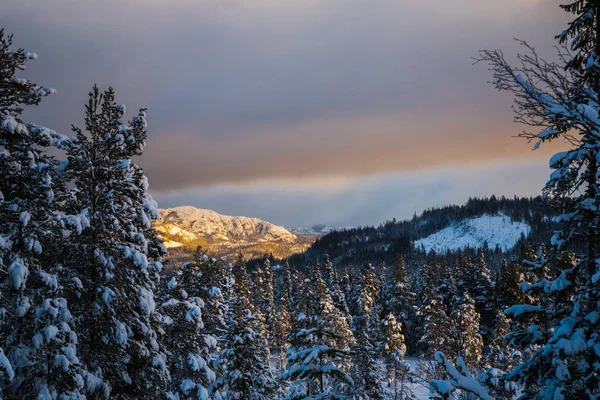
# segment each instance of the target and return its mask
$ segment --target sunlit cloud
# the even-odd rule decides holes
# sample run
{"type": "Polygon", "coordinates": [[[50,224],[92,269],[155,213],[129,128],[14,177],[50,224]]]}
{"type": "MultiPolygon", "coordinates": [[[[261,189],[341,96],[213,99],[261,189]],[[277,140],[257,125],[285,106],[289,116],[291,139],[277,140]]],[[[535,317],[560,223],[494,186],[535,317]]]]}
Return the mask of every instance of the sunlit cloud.
{"type": "MultiPolygon", "coordinates": [[[[304,0],[300,1],[258,0],[116,0],[94,1],[68,0],[4,0],[0,17],[0,26],[15,34],[16,43],[40,55],[25,73],[29,78],[59,90],[26,118],[67,133],[72,123],[82,124],[86,94],[94,83],[116,88],[118,101],[127,104],[129,111],[148,106],[149,136],[147,152],[140,160],[157,195],[208,190],[226,197],[231,187],[251,193],[264,190],[313,193],[335,193],[374,178],[404,173],[416,177],[451,168],[476,170],[492,163],[522,164],[529,159],[544,166],[554,147],[531,152],[531,145],[512,137],[522,128],[511,123],[510,96],[498,95],[488,83],[491,76],[484,65],[472,66],[472,58],[482,48],[504,48],[508,54],[518,51],[512,37],[526,38],[544,54],[553,54],[554,35],[562,30],[568,17],[552,0],[453,0],[304,0]]],[[[491,185],[501,179],[491,173],[491,185]]]]}
{"type": "Polygon", "coordinates": [[[375,175],[370,177],[336,182],[335,179],[314,181],[291,179],[286,182],[262,180],[250,183],[217,185],[195,189],[167,192],[155,192],[154,196],[163,208],[186,204],[215,210],[227,215],[243,215],[267,219],[287,227],[304,226],[323,223],[338,226],[377,224],[387,220],[409,218],[429,207],[451,204],[463,204],[469,197],[498,195],[515,196],[533,196],[539,193],[549,174],[547,163],[533,162],[498,162],[468,167],[448,167],[408,173],[392,173],[375,175]]]}

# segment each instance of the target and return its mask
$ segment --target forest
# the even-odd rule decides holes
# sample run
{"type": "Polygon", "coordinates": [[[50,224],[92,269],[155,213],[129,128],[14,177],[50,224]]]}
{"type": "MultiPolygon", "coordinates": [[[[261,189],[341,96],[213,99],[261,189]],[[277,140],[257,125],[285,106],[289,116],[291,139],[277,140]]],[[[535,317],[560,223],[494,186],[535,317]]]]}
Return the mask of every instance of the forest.
{"type": "Polygon", "coordinates": [[[56,91],[20,76],[37,55],[13,46],[13,37],[0,30],[0,316],[0,399],[196,399],[200,400],[341,399],[591,399],[600,398],[600,193],[598,163],[600,159],[600,1],[580,0],[561,7],[574,18],[558,37],[558,62],[543,61],[525,41],[516,66],[508,63],[500,50],[481,50],[476,60],[489,66],[495,88],[515,95],[515,120],[536,130],[520,134],[537,148],[550,141],[563,140],[570,148],[550,158],[551,174],[540,197],[529,199],[471,199],[466,205],[432,209],[408,221],[389,221],[376,228],[359,228],[332,233],[319,239],[306,253],[283,260],[246,261],[241,255],[233,264],[213,257],[209,248],[197,247],[192,261],[163,268],[166,250],[151,223],[159,217],[157,204],[148,193],[149,181],[133,159],[143,153],[148,134],[147,109],[136,110],[128,120],[126,106],[117,102],[115,90],[92,87],[86,104],[84,126],[73,125],[71,137],[26,121],[23,113],[56,91]],[[532,227],[509,251],[483,246],[438,254],[415,245],[415,241],[451,223],[485,214],[503,214],[532,227]]]}

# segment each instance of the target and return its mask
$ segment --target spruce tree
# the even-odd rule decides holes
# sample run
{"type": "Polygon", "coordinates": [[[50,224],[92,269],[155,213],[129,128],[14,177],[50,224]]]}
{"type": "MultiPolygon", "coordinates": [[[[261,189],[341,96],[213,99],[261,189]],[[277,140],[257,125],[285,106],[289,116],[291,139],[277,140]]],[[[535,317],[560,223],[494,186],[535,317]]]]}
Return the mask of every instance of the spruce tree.
{"type": "Polygon", "coordinates": [[[212,393],[216,375],[211,366],[212,362],[211,357],[215,350],[216,344],[215,337],[204,334],[204,324],[202,318],[202,310],[205,306],[204,300],[199,296],[205,294],[200,291],[202,271],[197,263],[186,263],[176,270],[168,281],[164,291],[167,298],[161,307],[165,322],[165,331],[163,343],[168,355],[171,376],[171,380],[167,390],[167,396],[172,399],[188,399],[207,400],[212,393]]]}
{"type": "Polygon", "coordinates": [[[388,386],[393,386],[393,400],[417,399],[409,388],[408,383],[412,383],[411,368],[409,364],[404,360],[406,349],[404,342],[404,336],[402,333],[402,326],[400,322],[397,322],[393,314],[389,313],[383,322],[383,327],[385,339],[384,348],[388,386]]]}
{"type": "MultiPolygon", "coordinates": [[[[125,106],[115,103],[115,93],[111,88],[102,93],[94,86],[86,107],[85,130],[75,127],[76,143],[68,149],[67,172],[74,185],[67,200],[71,213],[83,215],[80,234],[72,235],[68,251],[65,255],[65,266],[76,272],[82,288],[82,294],[71,310],[76,319],[80,346],[80,357],[95,379],[102,380],[109,385],[111,399],[154,396],[169,378],[164,355],[159,345],[157,332],[161,318],[155,308],[154,294],[162,267],[161,260],[166,251],[151,225],[151,220],[159,218],[157,206],[147,192],[148,182],[141,168],[132,162],[131,158],[142,154],[147,135],[146,110],[142,109],[128,122],[124,122],[125,106]]],[[[96,393],[92,398],[105,396],[96,393]]]]}
{"type": "Polygon", "coordinates": [[[285,305],[289,312],[294,309],[294,303],[293,305],[295,295],[294,282],[292,276],[291,268],[288,261],[286,260],[283,265],[281,290],[280,303],[285,305]]]}
{"type": "Polygon", "coordinates": [[[356,345],[353,349],[354,353],[353,358],[353,378],[355,385],[355,397],[361,399],[383,399],[382,384],[380,366],[377,359],[378,353],[378,346],[377,340],[379,336],[378,332],[381,328],[380,321],[375,324],[370,322],[377,312],[376,303],[378,293],[375,272],[371,264],[366,264],[363,271],[363,281],[361,285],[360,296],[357,302],[358,308],[357,312],[352,321],[352,327],[354,335],[356,339],[356,345]]]}
{"type": "Polygon", "coordinates": [[[264,316],[269,339],[272,338],[274,329],[276,312],[275,308],[274,279],[269,255],[264,255],[264,265],[262,293],[262,301],[259,305],[261,312],[264,316]]]}
{"type": "Polygon", "coordinates": [[[206,335],[209,335],[218,342],[212,357],[215,358],[219,350],[219,342],[225,331],[225,315],[226,305],[223,291],[226,287],[227,275],[227,266],[222,260],[209,257],[205,249],[199,246],[194,250],[193,260],[189,267],[199,272],[199,275],[195,284],[198,295],[206,304],[203,314],[204,331],[206,335]]]}
{"type": "Polygon", "coordinates": [[[45,127],[24,122],[20,117],[26,107],[38,105],[44,96],[55,93],[53,89],[42,87],[16,75],[18,70],[24,70],[27,62],[38,57],[21,49],[12,50],[12,36],[7,36],[0,29],[0,175],[0,289],[0,397],[8,399],[25,398],[55,399],[60,398],[77,398],[85,391],[84,378],[86,374],[78,358],[77,339],[67,298],[68,287],[74,285],[71,274],[64,270],[53,249],[61,247],[63,243],[62,229],[68,216],[64,215],[62,204],[66,190],[65,181],[56,159],[48,154],[48,150],[53,147],[64,150],[71,145],[71,140],[45,127]]]}
{"type": "Polygon", "coordinates": [[[282,282],[281,294],[275,320],[273,336],[273,347],[277,348],[279,352],[279,362],[280,370],[282,373],[285,365],[285,355],[289,347],[288,336],[292,328],[292,313],[293,309],[292,292],[292,285],[290,267],[287,261],[284,264],[282,273],[283,277],[282,282]]]}
{"type": "Polygon", "coordinates": [[[239,258],[234,266],[235,294],[233,303],[229,311],[232,314],[225,319],[229,322],[224,340],[223,349],[219,357],[219,368],[225,372],[219,381],[227,400],[264,400],[271,399],[276,385],[269,365],[270,355],[266,338],[266,331],[262,315],[256,311],[250,299],[251,294],[248,285],[248,278],[243,258],[239,258]]]}
{"type": "Polygon", "coordinates": [[[496,308],[502,310],[510,306],[524,303],[524,293],[520,290],[520,284],[522,280],[522,275],[519,271],[518,265],[514,262],[508,263],[504,260],[502,265],[499,270],[497,276],[495,290],[495,298],[496,308]]]}
{"type": "Polygon", "coordinates": [[[550,159],[550,166],[553,171],[544,189],[545,194],[553,198],[560,207],[556,220],[561,226],[551,239],[552,247],[545,262],[539,263],[542,272],[537,280],[521,287],[536,300],[536,304],[510,307],[507,311],[514,319],[528,316],[532,322],[529,329],[512,333],[513,343],[535,349],[534,354],[508,374],[507,378],[524,385],[526,390],[522,397],[529,399],[564,398],[597,398],[600,394],[600,365],[597,361],[600,338],[597,315],[600,308],[598,260],[600,251],[600,207],[598,164],[600,137],[598,124],[600,83],[600,3],[594,0],[576,0],[562,7],[576,17],[558,39],[570,47],[571,52],[560,51],[558,63],[547,62],[538,57],[534,49],[528,46],[529,54],[519,56],[521,63],[520,67],[511,67],[500,51],[483,51],[479,60],[490,62],[496,88],[514,93],[516,99],[514,108],[517,121],[540,128],[540,132],[526,132],[521,135],[536,142],[535,149],[548,141],[562,139],[571,145],[569,150],[558,153],[550,159]],[[551,276],[544,276],[565,252],[575,251],[577,261],[551,276]]]}
{"type": "Polygon", "coordinates": [[[337,272],[334,269],[333,264],[330,259],[327,253],[324,255],[323,266],[323,278],[328,288],[331,295],[334,306],[339,310],[345,315],[348,316],[349,314],[349,309],[347,304],[346,299],[342,290],[337,272]]]}
{"type": "Polygon", "coordinates": [[[448,301],[448,296],[444,291],[447,286],[441,285],[437,263],[427,263],[422,266],[420,273],[422,280],[422,288],[421,299],[418,313],[423,325],[419,344],[421,351],[429,360],[437,350],[447,352],[451,351],[449,347],[449,339],[447,336],[450,324],[449,317],[447,311],[448,301]]]}
{"type": "Polygon", "coordinates": [[[320,265],[315,262],[312,267],[307,269],[293,324],[293,329],[289,336],[292,347],[288,350],[286,370],[281,376],[282,379],[291,382],[288,399],[315,399],[319,398],[344,399],[352,384],[352,380],[348,374],[350,353],[349,348],[355,341],[346,319],[334,305],[328,289],[321,275],[320,265]]]}
{"type": "Polygon", "coordinates": [[[491,272],[487,266],[483,247],[480,247],[477,252],[477,256],[475,262],[468,263],[464,279],[466,288],[475,304],[475,307],[480,316],[481,323],[480,326],[480,334],[486,339],[491,332],[494,318],[493,300],[494,288],[494,284],[492,280],[491,272]]]}
{"type": "Polygon", "coordinates": [[[397,255],[387,276],[387,280],[384,291],[384,296],[385,300],[384,305],[384,313],[392,313],[401,324],[406,335],[406,347],[414,353],[416,350],[418,340],[416,306],[416,294],[411,290],[411,286],[407,276],[404,260],[401,255],[397,255]]]}

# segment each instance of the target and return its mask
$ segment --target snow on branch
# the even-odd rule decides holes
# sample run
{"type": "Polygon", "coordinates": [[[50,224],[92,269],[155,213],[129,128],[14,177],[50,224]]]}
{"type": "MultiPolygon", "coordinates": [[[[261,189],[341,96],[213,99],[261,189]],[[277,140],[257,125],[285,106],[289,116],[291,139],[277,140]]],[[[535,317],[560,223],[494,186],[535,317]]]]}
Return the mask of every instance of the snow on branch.
{"type": "Polygon", "coordinates": [[[449,380],[434,380],[429,383],[432,390],[440,394],[445,398],[455,391],[460,390],[474,394],[483,400],[495,400],[480,383],[470,375],[462,358],[459,356],[456,362],[461,369],[462,373],[458,371],[456,367],[451,363],[447,359],[443,352],[435,352],[435,360],[444,368],[445,372],[450,378],[449,380]]]}

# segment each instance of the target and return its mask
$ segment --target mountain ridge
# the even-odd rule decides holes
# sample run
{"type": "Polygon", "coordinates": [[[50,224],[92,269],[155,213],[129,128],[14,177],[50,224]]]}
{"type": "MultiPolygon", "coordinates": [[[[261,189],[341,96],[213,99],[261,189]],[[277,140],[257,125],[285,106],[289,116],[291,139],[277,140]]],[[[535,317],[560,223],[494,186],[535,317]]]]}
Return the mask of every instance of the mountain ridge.
{"type": "Polygon", "coordinates": [[[254,258],[259,257],[266,253],[270,253],[279,258],[285,258],[295,253],[305,250],[316,238],[312,235],[294,233],[281,226],[258,218],[241,216],[230,216],[221,214],[211,210],[199,208],[192,206],[181,206],[171,208],[159,209],[160,219],[154,225],[170,252],[169,258],[177,260],[184,260],[191,257],[194,249],[199,245],[207,249],[215,256],[230,259],[240,251],[247,258],[254,258]]]}

